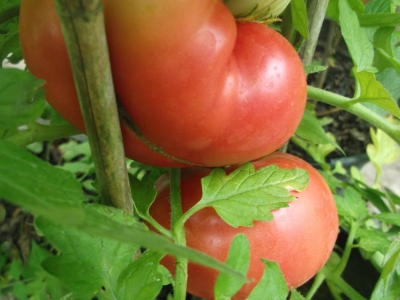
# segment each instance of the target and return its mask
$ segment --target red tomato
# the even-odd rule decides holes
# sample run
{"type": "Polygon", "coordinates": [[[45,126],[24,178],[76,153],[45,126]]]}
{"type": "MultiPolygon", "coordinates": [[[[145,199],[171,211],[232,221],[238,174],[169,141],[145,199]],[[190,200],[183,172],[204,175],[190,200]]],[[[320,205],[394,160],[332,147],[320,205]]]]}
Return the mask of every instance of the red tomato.
{"type": "MultiPolygon", "coordinates": [[[[187,245],[192,248],[199,250],[221,261],[225,261],[231,241],[235,235],[242,233],[246,235],[250,243],[251,258],[249,270],[247,276],[256,280],[244,286],[233,299],[245,299],[262,276],[264,266],[259,258],[264,258],[278,262],[289,287],[298,287],[314,276],[327,260],[331,253],[338,234],[338,216],[336,206],[331,191],[320,174],[309,164],[297,157],[283,153],[276,152],[254,163],[256,169],[271,164],[275,164],[281,168],[302,168],[309,172],[310,180],[306,189],[301,192],[291,192],[298,198],[287,207],[273,211],[274,220],[267,222],[254,222],[254,227],[245,227],[233,228],[226,224],[216,213],[212,208],[206,208],[194,214],[185,224],[187,245]]],[[[208,299],[213,299],[213,289],[218,273],[217,271],[198,265],[189,262],[188,277],[188,291],[193,294],[208,299]]],[[[200,180],[210,172],[206,169],[188,169],[182,171],[181,191],[183,211],[186,211],[201,199],[201,187],[200,180]]],[[[156,184],[158,195],[150,210],[150,214],[165,227],[170,227],[169,188],[168,176],[164,175],[156,184]]],[[[173,273],[175,258],[168,256],[161,261],[173,273]]]]}
{"type": "MultiPolygon", "coordinates": [[[[122,127],[126,156],[147,164],[166,166],[202,165],[207,166],[219,166],[252,160],[272,152],[282,145],[293,133],[302,117],[306,98],[306,82],[302,64],[293,47],[278,33],[264,25],[253,23],[236,23],[232,15],[220,0],[177,1],[173,0],[127,1],[103,0],[108,43],[116,92],[121,104],[147,140],[147,144],[139,140],[123,121],[122,127]]],[[[83,132],[84,127],[65,46],[52,0],[21,0],[20,35],[23,52],[28,68],[38,77],[46,79],[46,88],[48,102],[66,119],[83,132]]]]}

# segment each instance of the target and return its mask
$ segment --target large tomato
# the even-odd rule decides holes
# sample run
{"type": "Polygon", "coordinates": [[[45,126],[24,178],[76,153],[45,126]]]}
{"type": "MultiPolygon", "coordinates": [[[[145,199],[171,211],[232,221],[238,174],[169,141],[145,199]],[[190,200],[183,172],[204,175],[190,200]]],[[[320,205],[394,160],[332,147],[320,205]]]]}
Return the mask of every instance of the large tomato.
{"type": "MultiPolygon", "coordinates": [[[[254,222],[254,227],[243,227],[233,228],[226,224],[216,213],[212,208],[206,208],[194,214],[185,224],[187,245],[203,252],[221,261],[225,261],[231,241],[236,234],[241,233],[246,235],[250,243],[251,258],[249,270],[247,276],[256,280],[251,283],[247,284],[235,295],[234,299],[245,299],[249,293],[262,276],[264,266],[259,258],[264,258],[278,262],[289,287],[298,287],[315,275],[328,259],[335,243],[338,232],[338,218],[337,211],[333,197],[329,188],[320,174],[309,164],[297,157],[283,153],[276,152],[254,163],[256,169],[271,164],[275,164],[281,168],[302,168],[309,172],[310,180],[306,189],[301,192],[291,192],[298,198],[287,207],[272,212],[275,219],[269,222],[254,222]]],[[[217,276],[217,271],[198,265],[189,262],[188,273],[188,291],[193,294],[208,299],[213,299],[213,289],[217,276]]],[[[210,172],[206,169],[188,169],[182,171],[181,180],[181,193],[183,210],[186,211],[196,203],[201,197],[201,185],[200,180],[210,172]]],[[[156,184],[158,195],[150,210],[150,214],[165,227],[170,227],[169,188],[168,176],[164,175],[156,184]]],[[[174,257],[168,256],[161,261],[170,271],[174,272],[174,257]]]]}
{"type": "MultiPolygon", "coordinates": [[[[306,98],[306,82],[302,64],[293,47],[278,33],[266,26],[254,23],[236,23],[231,13],[220,0],[103,0],[108,44],[116,93],[130,120],[121,122],[126,155],[135,160],[149,164],[167,166],[201,165],[218,166],[253,160],[272,152],[282,145],[293,133],[302,117],[306,98]],[[131,129],[130,122],[135,124],[146,141],[140,140],[131,129]]],[[[64,118],[84,132],[84,127],[65,46],[52,0],[21,0],[20,35],[23,53],[28,67],[33,74],[48,81],[45,87],[48,101],[64,118]]]]}

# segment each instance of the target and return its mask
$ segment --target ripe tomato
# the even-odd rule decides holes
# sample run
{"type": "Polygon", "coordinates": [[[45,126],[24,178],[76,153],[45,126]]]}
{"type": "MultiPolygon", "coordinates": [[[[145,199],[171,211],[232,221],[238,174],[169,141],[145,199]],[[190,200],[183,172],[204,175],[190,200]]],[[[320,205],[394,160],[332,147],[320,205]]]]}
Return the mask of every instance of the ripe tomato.
{"type": "MultiPolygon", "coordinates": [[[[243,227],[233,228],[226,224],[216,213],[212,208],[206,208],[194,214],[185,224],[187,245],[192,248],[199,250],[221,261],[225,261],[231,241],[236,234],[241,233],[246,235],[250,243],[251,259],[247,277],[256,279],[252,283],[248,283],[235,295],[234,299],[245,299],[262,276],[264,266],[259,258],[264,258],[278,262],[289,287],[298,287],[315,275],[328,259],[335,243],[338,232],[338,216],[336,206],[331,191],[320,174],[309,164],[297,157],[283,153],[276,152],[254,163],[256,169],[271,164],[275,164],[281,168],[302,168],[309,172],[310,180],[306,189],[301,192],[291,192],[298,198],[287,207],[273,211],[274,219],[269,222],[254,222],[254,227],[243,227]]],[[[189,262],[188,273],[188,291],[193,294],[208,299],[213,299],[213,289],[217,276],[217,271],[198,265],[189,262]]],[[[201,185],[200,180],[210,172],[206,169],[188,169],[182,171],[181,180],[181,193],[183,210],[186,211],[201,199],[201,185]]],[[[168,176],[164,175],[156,184],[158,195],[150,210],[150,214],[165,227],[170,227],[169,188],[168,176]]],[[[173,273],[175,258],[167,256],[161,262],[173,273]]]]}
{"type": "MultiPolygon", "coordinates": [[[[293,47],[278,33],[264,25],[253,23],[236,23],[232,15],[220,0],[199,0],[195,1],[155,0],[103,0],[107,37],[115,87],[118,98],[127,113],[145,138],[146,142],[142,142],[128,126],[129,121],[121,123],[126,154],[129,158],[148,164],[177,167],[187,165],[219,166],[252,160],[272,152],[282,145],[293,133],[302,117],[306,98],[306,82],[302,64],[293,47]]],[[[33,74],[47,81],[45,88],[48,101],[62,116],[83,132],[84,127],[65,46],[52,0],[21,0],[20,35],[23,53],[28,67],[33,74]]]]}

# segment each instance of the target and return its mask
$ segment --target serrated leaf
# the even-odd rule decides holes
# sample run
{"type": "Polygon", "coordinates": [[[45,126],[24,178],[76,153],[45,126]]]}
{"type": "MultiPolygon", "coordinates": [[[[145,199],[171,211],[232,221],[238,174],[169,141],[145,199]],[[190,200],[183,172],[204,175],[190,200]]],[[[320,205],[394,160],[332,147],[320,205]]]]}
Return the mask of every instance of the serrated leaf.
{"type": "Polygon", "coordinates": [[[285,280],[279,266],[276,262],[263,259],[262,261],[265,265],[263,276],[259,282],[249,295],[247,300],[271,299],[278,300],[282,299],[287,299],[288,292],[288,288],[285,280]]]}
{"type": "Polygon", "coordinates": [[[343,197],[335,194],[335,200],[337,207],[339,215],[345,217],[351,218],[355,220],[358,220],[369,215],[366,205],[365,201],[361,198],[360,194],[352,187],[349,186],[345,189],[343,197]]]}
{"type": "Polygon", "coordinates": [[[194,206],[201,207],[209,206],[214,208],[218,214],[225,222],[234,227],[243,226],[252,226],[254,220],[265,221],[271,220],[273,217],[270,211],[276,209],[288,206],[287,202],[295,201],[295,197],[290,194],[290,190],[303,190],[307,185],[309,178],[308,174],[305,170],[299,169],[279,169],[276,165],[272,165],[261,168],[256,171],[251,163],[247,163],[227,175],[222,168],[214,169],[210,174],[202,179],[202,199],[194,206]]]}
{"type": "Polygon", "coordinates": [[[307,299],[301,295],[297,290],[293,289],[294,290],[291,290],[290,300],[302,300],[307,299]]]}
{"type": "Polygon", "coordinates": [[[374,56],[374,52],[373,45],[368,38],[367,34],[366,29],[361,27],[359,21],[357,13],[349,4],[348,0],[339,0],[338,4],[339,12],[339,17],[342,34],[352,58],[358,72],[365,70],[371,70],[373,69],[372,65],[374,56]]]}
{"type": "Polygon", "coordinates": [[[308,20],[306,2],[303,0],[291,0],[291,3],[290,1],[292,16],[293,24],[296,30],[300,33],[303,38],[307,39],[308,37],[308,20]]]}
{"type": "Polygon", "coordinates": [[[163,275],[159,272],[158,265],[162,255],[151,251],[147,250],[136,260],[128,265],[121,274],[118,280],[117,291],[116,295],[118,300],[131,300],[129,299],[141,300],[156,299],[163,285],[162,279],[163,275]]]}
{"type": "MultiPolygon", "coordinates": [[[[249,266],[250,260],[250,246],[247,238],[244,234],[240,234],[235,236],[231,243],[229,250],[227,259],[225,263],[230,266],[234,269],[241,273],[246,274],[249,266]]],[[[218,277],[216,283],[214,287],[215,300],[231,299],[231,297],[237,293],[245,282],[246,281],[221,273],[218,277]]]]}
{"type": "Polygon", "coordinates": [[[39,90],[39,87],[43,85],[44,81],[36,79],[29,73],[15,69],[0,69],[0,127],[7,128],[23,125],[31,122],[41,115],[45,107],[44,93],[43,90],[39,90]]]}
{"type": "Polygon", "coordinates": [[[348,102],[351,104],[361,102],[368,102],[378,106],[398,117],[400,117],[400,109],[397,104],[391,96],[386,90],[381,83],[376,80],[375,75],[369,72],[359,72],[353,71],[356,79],[356,85],[355,98],[348,102]]]}
{"type": "MultiPolygon", "coordinates": [[[[86,298],[92,297],[104,286],[111,299],[118,299],[116,289],[118,278],[121,272],[128,264],[132,262],[136,251],[139,249],[139,246],[128,244],[87,233],[75,228],[60,226],[43,218],[36,219],[36,225],[51,243],[61,251],[60,256],[47,258],[42,264],[45,269],[50,273],[61,280],[69,289],[81,297],[86,298]]],[[[109,217],[118,222],[130,226],[138,223],[134,218],[124,216],[122,211],[109,207],[93,205],[90,207],[100,214],[109,217]]]]}
{"type": "Polygon", "coordinates": [[[359,228],[356,233],[356,236],[359,240],[357,244],[357,247],[362,248],[367,251],[370,252],[375,253],[373,252],[379,251],[382,253],[386,253],[386,252],[390,245],[390,242],[385,234],[382,232],[371,229],[359,228]]]}

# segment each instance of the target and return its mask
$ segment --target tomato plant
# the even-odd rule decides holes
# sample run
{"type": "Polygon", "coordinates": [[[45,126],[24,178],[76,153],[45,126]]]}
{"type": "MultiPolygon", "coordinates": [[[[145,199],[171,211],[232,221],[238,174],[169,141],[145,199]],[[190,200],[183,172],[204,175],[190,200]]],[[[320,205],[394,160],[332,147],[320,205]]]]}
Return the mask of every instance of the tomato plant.
{"type": "MultiPolygon", "coordinates": [[[[153,1],[144,3],[140,1],[104,1],[105,24],[116,93],[124,112],[122,116],[122,129],[127,157],[152,165],[177,166],[191,165],[220,166],[252,160],[270,153],[278,148],[293,134],[303,114],[306,97],[306,83],[302,64],[293,47],[277,32],[260,24],[243,22],[238,24],[221,1],[208,0],[195,2],[153,1]]],[[[28,67],[33,74],[47,81],[45,88],[48,102],[66,119],[83,132],[84,128],[65,45],[52,0],[23,0],[21,4],[20,35],[23,53],[28,67]]]]}
{"type": "MultiPolygon", "coordinates": [[[[192,215],[185,224],[186,240],[188,246],[201,251],[222,261],[226,259],[230,243],[235,235],[242,233],[246,235],[250,243],[251,260],[247,276],[256,280],[251,283],[245,285],[233,299],[245,299],[249,293],[260,279],[263,272],[264,266],[260,260],[262,258],[278,262],[289,287],[297,287],[303,284],[318,272],[328,259],[335,243],[338,232],[338,220],[336,207],[331,191],[320,174],[310,165],[304,161],[292,155],[277,152],[253,163],[256,169],[274,164],[283,169],[301,168],[307,170],[311,179],[306,189],[300,192],[292,192],[297,198],[294,202],[290,203],[288,208],[282,208],[272,212],[274,219],[268,222],[255,222],[253,227],[242,227],[234,228],[225,223],[213,208],[205,208],[192,215]]],[[[188,291],[193,294],[208,299],[213,299],[213,289],[218,273],[214,270],[198,265],[189,263],[188,272],[188,291]]],[[[211,171],[205,169],[183,170],[181,178],[181,196],[184,213],[200,200],[202,196],[201,179],[211,171]]],[[[150,210],[150,214],[161,224],[168,228],[170,224],[170,193],[168,176],[163,176],[157,181],[156,185],[158,192],[157,197],[150,210]]],[[[175,259],[169,256],[163,259],[162,263],[172,272],[175,267],[175,259]]]]}

